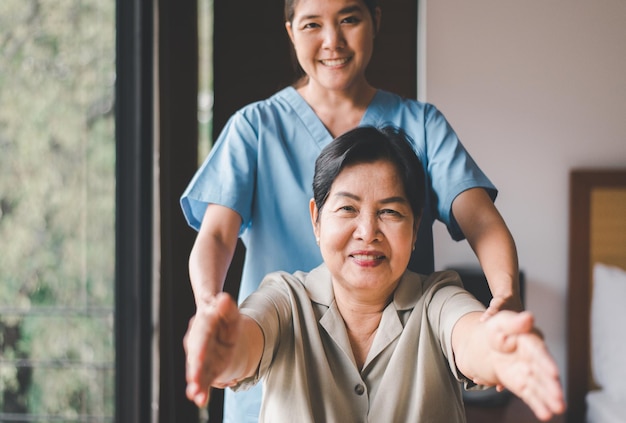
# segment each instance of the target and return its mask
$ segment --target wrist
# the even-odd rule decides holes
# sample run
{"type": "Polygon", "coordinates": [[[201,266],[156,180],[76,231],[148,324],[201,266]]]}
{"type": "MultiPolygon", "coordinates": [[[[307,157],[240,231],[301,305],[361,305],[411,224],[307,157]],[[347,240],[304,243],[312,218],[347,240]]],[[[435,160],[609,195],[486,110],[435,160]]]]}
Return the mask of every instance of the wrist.
{"type": "Polygon", "coordinates": [[[201,293],[195,297],[196,308],[198,309],[203,307],[210,306],[215,302],[216,298],[219,293],[215,293],[211,291],[207,291],[201,293]]]}
{"type": "Polygon", "coordinates": [[[517,294],[513,294],[501,295],[495,294],[490,302],[490,306],[492,306],[499,310],[508,310],[518,312],[524,311],[520,296],[517,294]]]}

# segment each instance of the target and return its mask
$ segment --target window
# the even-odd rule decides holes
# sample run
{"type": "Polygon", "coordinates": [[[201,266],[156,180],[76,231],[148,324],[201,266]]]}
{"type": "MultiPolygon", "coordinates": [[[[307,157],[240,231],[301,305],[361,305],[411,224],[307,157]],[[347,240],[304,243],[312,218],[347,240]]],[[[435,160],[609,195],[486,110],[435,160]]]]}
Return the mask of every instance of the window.
{"type": "Polygon", "coordinates": [[[113,421],[115,403],[114,326],[115,200],[115,130],[114,107],[115,67],[115,1],[43,1],[3,0],[0,4],[0,214],[0,390],[0,422],[17,422],[108,422],[113,421]]]}
{"type": "MultiPolygon", "coordinates": [[[[198,420],[198,412],[184,396],[184,354],[181,340],[195,306],[187,277],[187,258],[196,233],[184,223],[178,199],[227,118],[241,105],[266,97],[292,80],[280,3],[249,2],[244,15],[236,2],[153,0],[1,0],[0,5],[0,237],[0,421],[9,422],[170,422],[198,420]],[[209,66],[197,46],[212,37],[199,23],[199,13],[210,13],[213,6],[213,55],[216,66],[209,66]],[[215,106],[209,116],[203,106],[213,104],[211,95],[206,96],[203,68],[215,76],[215,106]]],[[[395,46],[376,51],[404,58],[402,68],[374,57],[371,81],[405,81],[406,87],[388,89],[413,95],[414,27],[409,0],[389,4],[384,21],[377,42],[395,46]]],[[[219,401],[212,402],[211,421],[219,421],[219,401]]],[[[236,271],[226,285],[234,290],[238,279],[236,271]]]]}
{"type": "Polygon", "coordinates": [[[212,131],[213,83],[213,67],[212,63],[213,55],[213,0],[198,0],[198,98],[198,121],[199,127],[198,150],[198,157],[202,160],[205,158],[213,144],[212,131]]]}

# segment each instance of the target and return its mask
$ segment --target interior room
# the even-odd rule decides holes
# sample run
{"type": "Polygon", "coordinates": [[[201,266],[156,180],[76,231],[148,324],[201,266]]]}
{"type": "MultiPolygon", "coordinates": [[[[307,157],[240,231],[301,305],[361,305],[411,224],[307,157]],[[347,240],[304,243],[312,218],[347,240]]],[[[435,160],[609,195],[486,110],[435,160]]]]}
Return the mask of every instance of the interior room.
{"type": "MultiPolygon", "coordinates": [[[[626,2],[614,0],[589,3],[564,1],[507,3],[488,1],[469,2],[445,0],[435,1],[418,1],[417,14],[417,69],[417,99],[433,103],[445,113],[471,154],[499,189],[497,205],[513,234],[518,249],[520,268],[525,277],[525,306],[533,312],[560,367],[563,383],[567,387],[567,319],[568,313],[570,174],[575,169],[609,169],[626,167],[626,143],[623,138],[626,127],[626,58],[622,47],[626,41],[626,2]]],[[[466,242],[452,242],[442,225],[435,224],[436,267],[477,266],[476,260],[466,242]]],[[[384,22],[400,18],[384,12],[403,3],[390,1],[382,4],[384,22]]],[[[397,40],[403,37],[396,25],[393,35],[399,48],[413,48],[397,40]]],[[[395,68],[382,66],[381,83],[395,68]]],[[[492,421],[516,421],[511,412],[510,417],[494,416],[492,421]]],[[[400,76],[412,69],[396,65],[400,76]]]]}
{"type": "MultiPolygon", "coordinates": [[[[619,51],[625,40],[626,4],[622,1],[603,1],[585,4],[581,2],[546,2],[502,3],[486,1],[467,3],[459,1],[430,2],[426,4],[426,42],[424,78],[426,89],[425,97],[448,113],[469,149],[500,189],[497,205],[509,225],[517,244],[520,266],[526,276],[526,307],[535,313],[552,351],[560,364],[563,377],[567,377],[567,327],[570,172],[574,169],[597,168],[624,168],[626,164],[626,143],[623,138],[626,122],[623,117],[626,110],[626,56],[619,51]]],[[[438,266],[472,262],[472,255],[466,245],[450,242],[447,234],[440,232],[435,244],[438,266]]]]}
{"type": "MultiPolygon", "coordinates": [[[[517,3],[494,0],[381,0],[382,28],[368,77],[378,87],[433,104],[444,113],[468,151],[499,191],[496,204],[515,240],[524,282],[524,306],[532,311],[559,368],[568,399],[574,399],[567,413],[550,421],[558,423],[599,423],[585,418],[587,393],[601,385],[592,368],[592,352],[603,346],[591,345],[592,281],[598,261],[626,270],[626,260],[623,206],[626,166],[626,0],[529,0],[517,3]],[[610,253],[594,254],[591,191],[620,190],[607,207],[614,211],[610,229],[614,236],[610,253]]],[[[110,157],[117,184],[110,183],[111,204],[116,206],[109,233],[116,250],[109,264],[114,297],[104,318],[110,327],[110,360],[100,365],[108,372],[106,406],[99,422],[221,422],[222,392],[215,390],[208,411],[199,411],[185,396],[185,358],[182,341],[195,307],[189,280],[188,258],[197,233],[187,225],[180,208],[181,195],[209,147],[198,148],[199,138],[210,144],[233,112],[247,103],[265,98],[294,79],[280,0],[182,2],[173,0],[114,0],[115,27],[107,26],[116,59],[109,60],[111,92],[100,113],[116,120],[114,134],[109,140],[117,149],[110,157]],[[199,96],[205,54],[212,55],[210,70],[213,86],[210,98],[199,96]],[[212,6],[211,33],[202,33],[199,19],[208,3],[212,6]],[[211,104],[210,125],[199,125],[199,105],[211,104]],[[211,51],[198,51],[204,37],[211,51]]],[[[478,269],[477,259],[466,241],[453,242],[443,224],[434,223],[435,269],[478,269]]],[[[468,423],[536,422],[525,405],[508,397],[500,401],[468,403],[468,423]]],[[[0,343],[0,391],[11,385],[5,379],[38,362],[7,355],[6,335],[0,343]]],[[[224,289],[235,296],[245,250],[240,242],[224,289]]],[[[0,304],[0,317],[21,318],[31,310],[9,302],[0,304]]],[[[20,411],[1,409],[2,421],[26,421],[20,411]]],[[[0,229],[12,206],[0,191],[0,229]]],[[[9,139],[0,115],[0,146],[9,139]]],[[[41,37],[51,50],[57,45],[41,37]]],[[[50,365],[64,360],[41,360],[50,365]]],[[[46,308],[36,312],[47,319],[46,308]]],[[[35,12],[40,2],[29,2],[35,12]]]]}

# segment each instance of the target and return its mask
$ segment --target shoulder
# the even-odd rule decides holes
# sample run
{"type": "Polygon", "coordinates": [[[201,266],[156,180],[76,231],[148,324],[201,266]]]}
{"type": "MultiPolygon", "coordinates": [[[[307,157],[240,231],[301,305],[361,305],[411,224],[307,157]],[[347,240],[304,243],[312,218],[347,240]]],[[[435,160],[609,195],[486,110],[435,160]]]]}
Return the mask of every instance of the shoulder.
{"type": "Polygon", "coordinates": [[[296,303],[301,302],[305,291],[303,287],[301,275],[292,274],[282,271],[275,271],[267,274],[262,280],[258,287],[244,300],[240,306],[241,312],[253,318],[263,326],[269,326],[273,327],[275,319],[284,320],[289,320],[291,315],[290,310],[296,307],[296,303]]]}
{"type": "Polygon", "coordinates": [[[265,99],[252,102],[240,108],[235,114],[235,115],[239,114],[248,117],[252,117],[256,115],[281,114],[290,112],[292,109],[294,87],[286,87],[275,93],[271,96],[265,99]]]}
{"type": "Polygon", "coordinates": [[[459,275],[455,272],[450,270],[432,273],[428,275],[420,274],[406,270],[399,283],[394,296],[394,301],[398,309],[409,309],[415,307],[418,301],[422,301],[428,304],[436,292],[448,286],[453,287],[453,291],[462,290],[462,283],[459,275]]]}
{"type": "Polygon", "coordinates": [[[319,272],[317,268],[310,272],[298,271],[292,273],[285,271],[275,271],[267,274],[262,280],[256,291],[267,293],[270,291],[280,291],[284,295],[294,296],[299,297],[304,296],[309,297],[308,286],[315,285],[319,280],[319,272]]]}
{"type": "Polygon", "coordinates": [[[403,110],[425,114],[440,113],[435,105],[431,103],[421,101],[411,98],[404,97],[394,93],[380,89],[378,88],[375,101],[387,107],[390,107],[398,111],[403,111],[403,110]]]}
{"type": "Polygon", "coordinates": [[[221,132],[219,137],[216,143],[220,142],[222,138],[226,138],[230,139],[239,137],[247,143],[255,144],[255,141],[281,139],[281,135],[286,127],[290,127],[297,120],[294,116],[295,113],[292,99],[289,91],[294,91],[292,87],[287,87],[268,98],[250,103],[240,108],[231,115],[221,132]]]}
{"type": "Polygon", "coordinates": [[[456,271],[452,270],[446,270],[434,272],[426,277],[424,283],[425,287],[429,287],[428,288],[436,286],[442,287],[443,286],[454,286],[463,287],[462,282],[460,276],[456,271]]]}
{"type": "Polygon", "coordinates": [[[259,286],[259,290],[260,289],[266,286],[274,286],[295,287],[296,289],[302,287],[307,274],[299,271],[294,273],[290,273],[286,271],[275,271],[270,273],[269,273],[264,277],[259,286]]]}
{"type": "Polygon", "coordinates": [[[305,298],[320,304],[328,305],[333,301],[334,297],[330,273],[326,265],[323,263],[309,272],[299,271],[292,273],[281,271],[272,272],[265,276],[258,290],[280,289],[283,293],[287,293],[301,299],[305,298]]]}
{"type": "Polygon", "coordinates": [[[415,144],[423,143],[429,133],[435,128],[448,128],[448,123],[442,112],[433,104],[403,97],[394,93],[382,90],[378,90],[369,110],[369,117],[375,126],[384,126],[389,125],[402,127],[412,138],[415,144]]]}
{"type": "Polygon", "coordinates": [[[449,270],[444,271],[435,272],[428,277],[424,282],[425,286],[425,300],[428,305],[429,309],[440,310],[446,310],[444,314],[448,314],[455,319],[468,312],[475,311],[482,311],[486,308],[476,298],[465,289],[459,274],[455,271],[449,270]]]}

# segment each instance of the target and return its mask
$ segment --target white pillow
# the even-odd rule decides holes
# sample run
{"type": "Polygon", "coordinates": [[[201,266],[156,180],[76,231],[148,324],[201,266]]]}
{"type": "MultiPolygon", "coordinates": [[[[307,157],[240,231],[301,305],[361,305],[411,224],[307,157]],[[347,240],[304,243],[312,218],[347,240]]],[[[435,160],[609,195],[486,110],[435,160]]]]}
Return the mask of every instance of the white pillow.
{"type": "Polygon", "coordinates": [[[592,369],[595,380],[608,395],[619,401],[626,401],[626,271],[619,268],[598,263],[594,266],[593,273],[594,283],[591,314],[591,339],[592,369]]]}

